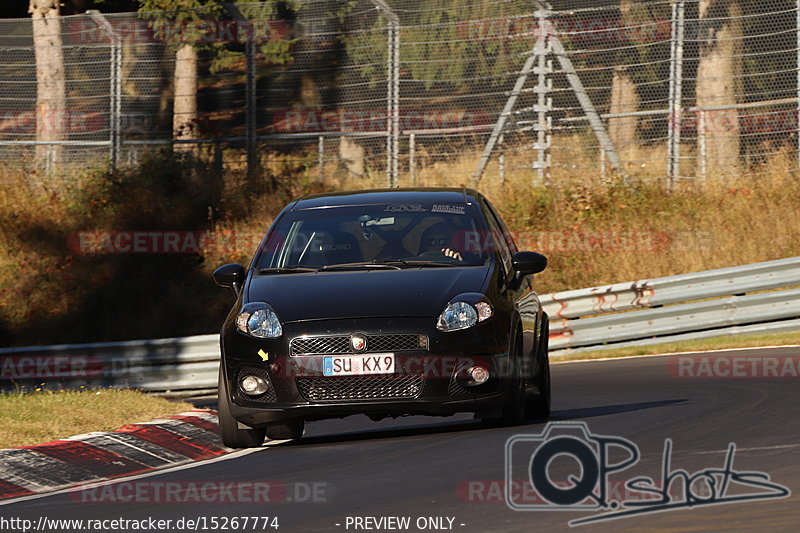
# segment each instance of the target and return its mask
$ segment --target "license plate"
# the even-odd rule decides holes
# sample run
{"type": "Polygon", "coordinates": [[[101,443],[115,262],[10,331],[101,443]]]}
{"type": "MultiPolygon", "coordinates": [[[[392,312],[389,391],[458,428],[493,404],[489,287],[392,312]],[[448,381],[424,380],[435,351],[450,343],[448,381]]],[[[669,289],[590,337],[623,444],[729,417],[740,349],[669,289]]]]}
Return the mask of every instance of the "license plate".
{"type": "Polygon", "coordinates": [[[323,364],[323,376],[344,376],[359,375],[382,374],[390,374],[394,373],[395,365],[395,358],[393,353],[380,353],[374,354],[335,356],[325,356],[323,364]]]}

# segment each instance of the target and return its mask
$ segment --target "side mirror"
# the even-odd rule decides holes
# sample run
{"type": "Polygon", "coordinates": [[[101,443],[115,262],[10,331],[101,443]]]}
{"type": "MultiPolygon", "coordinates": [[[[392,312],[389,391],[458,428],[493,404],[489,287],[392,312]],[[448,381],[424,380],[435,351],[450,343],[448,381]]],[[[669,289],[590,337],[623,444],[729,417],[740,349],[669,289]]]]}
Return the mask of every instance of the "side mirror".
{"type": "Polygon", "coordinates": [[[512,267],[517,273],[517,274],[522,276],[530,274],[535,274],[543,271],[547,266],[547,259],[544,255],[534,252],[522,251],[512,255],[512,267]]]}
{"type": "Polygon", "coordinates": [[[231,288],[236,295],[238,296],[245,278],[245,270],[243,266],[239,264],[227,264],[220,267],[214,272],[212,277],[217,285],[224,287],[231,288]]]}

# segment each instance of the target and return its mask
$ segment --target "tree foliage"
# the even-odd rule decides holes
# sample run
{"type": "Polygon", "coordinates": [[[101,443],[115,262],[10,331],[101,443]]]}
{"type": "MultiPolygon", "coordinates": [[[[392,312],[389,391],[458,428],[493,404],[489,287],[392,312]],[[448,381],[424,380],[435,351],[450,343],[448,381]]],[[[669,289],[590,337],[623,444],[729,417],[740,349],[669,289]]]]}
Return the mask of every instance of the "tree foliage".
{"type": "Polygon", "coordinates": [[[138,0],[140,5],[139,11],[143,17],[149,19],[156,33],[169,42],[178,45],[192,44],[199,50],[209,52],[212,58],[211,71],[215,72],[243,60],[243,40],[254,38],[265,62],[271,64],[285,64],[291,61],[291,50],[292,40],[283,32],[273,30],[284,27],[281,21],[294,6],[294,0],[263,0],[259,2],[236,0],[225,2],[214,0],[138,0]],[[229,41],[217,40],[204,33],[208,28],[235,21],[240,40],[229,41]]]}
{"type": "MultiPolygon", "coordinates": [[[[450,80],[456,89],[463,90],[471,86],[471,79],[479,78],[482,84],[507,83],[506,74],[518,71],[534,45],[536,20],[533,16],[529,5],[518,2],[497,3],[493,2],[476,3],[472,0],[431,0],[424,3],[424,9],[398,10],[401,26],[400,39],[403,68],[413,79],[424,80],[427,88],[437,81],[450,80]]],[[[343,37],[351,62],[363,65],[362,74],[368,78],[384,76],[387,58],[386,39],[389,23],[383,15],[378,15],[372,25],[365,31],[348,34],[343,37]]],[[[347,2],[344,9],[353,10],[356,2],[347,2]]],[[[400,4],[396,1],[388,4],[400,4]]]]}

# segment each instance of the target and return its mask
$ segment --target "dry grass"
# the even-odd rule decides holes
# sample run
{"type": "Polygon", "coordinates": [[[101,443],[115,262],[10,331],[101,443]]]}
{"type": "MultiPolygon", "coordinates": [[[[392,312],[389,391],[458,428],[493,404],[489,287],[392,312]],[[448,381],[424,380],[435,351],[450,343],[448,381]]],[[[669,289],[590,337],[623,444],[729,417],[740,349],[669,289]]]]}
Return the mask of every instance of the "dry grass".
{"type": "MultiPolygon", "coordinates": [[[[295,197],[310,193],[386,186],[383,173],[355,177],[335,161],[326,162],[321,182],[313,148],[294,154],[262,153],[263,183],[279,183],[272,191],[249,189],[241,173],[228,173],[222,186],[200,169],[157,158],[120,177],[88,172],[73,179],[71,188],[34,186],[26,173],[5,172],[0,190],[0,344],[49,344],[184,335],[216,331],[231,302],[209,279],[214,268],[226,262],[248,263],[258,242],[280,209],[295,197]],[[75,255],[66,244],[70,231],[101,230],[213,230],[227,244],[198,256],[130,255],[75,255]],[[47,329],[36,326],[46,321],[47,329]]],[[[629,149],[628,181],[597,169],[598,154],[579,149],[590,141],[576,136],[557,140],[554,156],[555,169],[549,184],[534,184],[534,170],[519,168],[530,163],[530,152],[509,150],[506,157],[506,177],[502,180],[494,157],[478,188],[492,200],[516,235],[519,247],[545,252],[551,265],[536,281],[539,292],[548,292],[732,266],[800,255],[800,188],[793,151],[782,152],[736,179],[679,182],[669,194],[663,188],[663,146],[629,149]]],[[[407,159],[402,160],[400,186],[469,186],[480,153],[464,153],[466,145],[436,148],[441,153],[462,150],[463,156],[448,159],[417,147],[417,171],[411,176],[407,159]]]]}
{"type": "Polygon", "coordinates": [[[108,389],[99,391],[44,392],[20,394],[0,394],[0,448],[26,446],[93,431],[108,431],[129,423],[142,422],[192,409],[192,405],[182,402],[175,402],[146,395],[137,391],[108,389]]]}
{"type": "Polygon", "coordinates": [[[76,251],[76,231],[200,231],[207,228],[214,212],[220,208],[221,186],[201,166],[172,159],[153,158],[134,171],[111,175],[101,171],[88,171],[63,181],[56,179],[43,186],[24,172],[4,171],[0,197],[0,262],[5,268],[0,269],[0,345],[82,342],[165,336],[191,332],[204,334],[217,328],[229,304],[210,292],[195,289],[211,281],[195,255],[127,254],[95,255],[76,251]],[[140,320],[146,314],[150,320],[140,320]]]}
{"type": "MultiPolygon", "coordinates": [[[[709,178],[704,182],[680,180],[669,194],[664,190],[664,146],[630,147],[625,153],[627,180],[598,170],[598,155],[579,148],[592,142],[577,136],[559,139],[553,152],[554,172],[548,184],[535,185],[535,171],[519,167],[530,164],[531,152],[507,150],[505,180],[501,179],[496,156],[490,162],[478,188],[491,199],[515,234],[519,247],[543,252],[550,258],[550,267],[538,278],[538,288],[542,293],[740,265],[800,255],[800,188],[794,151],[786,150],[751,168],[750,174],[736,178],[709,178]]],[[[470,186],[480,153],[467,154],[455,160],[441,160],[418,149],[416,174],[410,174],[407,160],[401,161],[400,186],[470,186]]],[[[385,175],[354,177],[332,162],[325,167],[326,190],[344,190],[385,186],[385,175]]],[[[271,217],[255,218],[265,227],[271,217]]],[[[238,227],[236,221],[228,221],[227,229],[238,227]]],[[[317,175],[316,166],[307,175],[317,175]]]]}

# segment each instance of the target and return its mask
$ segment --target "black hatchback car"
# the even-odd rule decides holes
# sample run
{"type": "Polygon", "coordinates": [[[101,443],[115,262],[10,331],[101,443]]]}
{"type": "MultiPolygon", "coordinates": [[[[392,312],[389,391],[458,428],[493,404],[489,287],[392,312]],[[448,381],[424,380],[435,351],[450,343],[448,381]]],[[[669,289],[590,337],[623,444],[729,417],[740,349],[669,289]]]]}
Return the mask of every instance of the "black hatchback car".
{"type": "Polygon", "coordinates": [[[502,424],[517,424],[531,417],[547,417],[550,409],[550,377],[548,357],[548,320],[533,289],[532,275],[546,268],[546,258],[538,253],[518,251],[506,227],[484,195],[469,189],[388,189],[307,196],[290,204],[277,216],[247,270],[239,264],[222,265],[214,274],[215,283],[233,290],[238,298],[222,328],[219,385],[219,422],[223,442],[230,447],[259,447],[265,439],[290,439],[302,436],[305,421],[365,414],[374,420],[405,415],[451,415],[458,412],[473,412],[478,418],[502,424]]]}

